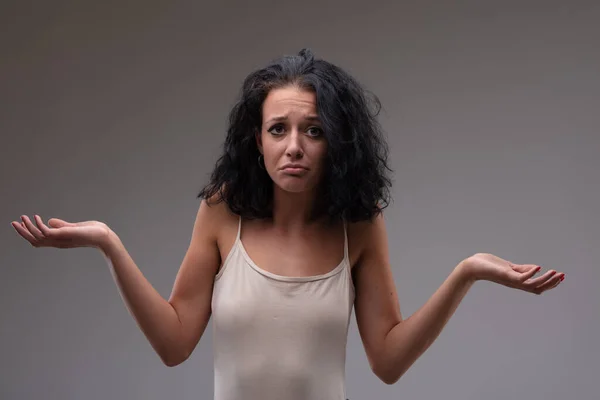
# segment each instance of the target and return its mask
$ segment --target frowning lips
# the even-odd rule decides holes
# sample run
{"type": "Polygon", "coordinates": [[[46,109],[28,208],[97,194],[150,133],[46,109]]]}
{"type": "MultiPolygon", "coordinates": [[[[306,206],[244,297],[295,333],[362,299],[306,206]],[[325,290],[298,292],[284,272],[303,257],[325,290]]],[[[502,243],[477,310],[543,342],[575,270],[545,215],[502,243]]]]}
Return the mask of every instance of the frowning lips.
{"type": "Polygon", "coordinates": [[[280,168],[283,170],[308,170],[309,168],[301,164],[293,163],[289,163],[284,165],[280,168]]]}

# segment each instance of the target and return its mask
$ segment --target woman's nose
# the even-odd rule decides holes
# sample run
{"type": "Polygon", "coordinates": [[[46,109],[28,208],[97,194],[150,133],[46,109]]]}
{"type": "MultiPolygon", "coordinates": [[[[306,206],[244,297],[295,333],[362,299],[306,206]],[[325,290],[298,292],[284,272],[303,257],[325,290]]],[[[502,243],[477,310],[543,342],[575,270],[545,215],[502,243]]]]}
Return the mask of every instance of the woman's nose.
{"type": "Polygon", "coordinates": [[[296,158],[300,158],[303,156],[304,152],[303,153],[301,138],[297,131],[293,131],[289,136],[289,140],[286,154],[291,157],[296,158]]]}

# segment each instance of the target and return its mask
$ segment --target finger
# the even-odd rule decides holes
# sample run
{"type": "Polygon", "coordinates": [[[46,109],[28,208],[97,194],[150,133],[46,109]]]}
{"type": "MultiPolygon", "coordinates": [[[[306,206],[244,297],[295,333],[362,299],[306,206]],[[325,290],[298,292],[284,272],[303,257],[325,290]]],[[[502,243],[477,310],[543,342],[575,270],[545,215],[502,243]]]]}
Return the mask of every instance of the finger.
{"type": "Polygon", "coordinates": [[[545,291],[550,290],[558,286],[564,279],[564,277],[563,277],[559,279],[558,280],[558,281],[549,287],[545,289],[543,290],[545,291]]]}
{"type": "Polygon", "coordinates": [[[56,218],[52,218],[48,220],[48,225],[53,228],[57,228],[65,226],[74,226],[75,224],[70,223],[61,219],[56,218]]]}
{"type": "Polygon", "coordinates": [[[31,234],[32,233],[28,230],[23,222],[18,222],[14,221],[10,223],[16,231],[34,247],[40,247],[44,246],[49,247],[68,248],[77,247],[73,242],[72,238],[64,238],[56,237],[55,240],[49,239],[51,240],[46,239],[43,244],[31,234]]]}
{"type": "Polygon", "coordinates": [[[35,247],[39,246],[38,245],[38,241],[37,240],[29,231],[24,225],[24,223],[12,222],[12,225],[17,232],[25,239],[29,242],[35,247]]]}
{"type": "Polygon", "coordinates": [[[38,240],[39,240],[43,239],[43,235],[41,231],[34,225],[28,217],[24,215],[25,216],[20,216],[23,221],[26,227],[34,237],[38,240]]]}
{"type": "MultiPolygon", "coordinates": [[[[67,246],[72,247],[72,235],[76,234],[78,226],[84,223],[70,223],[59,219],[53,218],[49,220],[49,224],[52,222],[55,227],[49,228],[43,222],[40,217],[36,215],[36,222],[44,236],[48,239],[56,241],[61,241],[66,242],[67,246]]],[[[56,246],[55,241],[49,245],[56,246]]]]}
{"type": "Polygon", "coordinates": [[[45,225],[43,221],[39,215],[34,215],[34,218],[37,226],[45,237],[50,237],[58,230],[54,229],[50,229],[47,225],[45,225]]]}
{"type": "Polygon", "coordinates": [[[538,287],[540,285],[544,283],[555,275],[557,271],[553,270],[548,271],[542,275],[534,279],[530,279],[524,282],[524,285],[529,287],[532,288],[538,287]]]}
{"type": "Polygon", "coordinates": [[[526,272],[520,273],[518,279],[520,283],[522,283],[526,281],[535,275],[541,268],[542,267],[537,266],[534,268],[529,268],[526,272]]]}
{"type": "Polygon", "coordinates": [[[538,286],[533,289],[533,293],[537,294],[541,294],[546,291],[555,287],[560,283],[561,283],[564,278],[564,273],[559,273],[561,274],[556,274],[550,279],[542,284],[538,286]]]}

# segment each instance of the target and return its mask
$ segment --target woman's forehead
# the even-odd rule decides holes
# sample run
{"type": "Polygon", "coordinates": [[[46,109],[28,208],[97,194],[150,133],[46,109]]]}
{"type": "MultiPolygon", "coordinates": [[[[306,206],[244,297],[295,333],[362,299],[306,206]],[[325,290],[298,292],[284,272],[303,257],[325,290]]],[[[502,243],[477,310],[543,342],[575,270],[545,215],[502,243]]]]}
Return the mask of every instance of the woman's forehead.
{"type": "Polygon", "coordinates": [[[306,119],[318,119],[316,103],[316,96],[314,92],[295,88],[287,88],[274,89],[268,94],[263,104],[263,114],[265,122],[279,120],[284,120],[292,116],[297,117],[302,117],[306,119]]]}

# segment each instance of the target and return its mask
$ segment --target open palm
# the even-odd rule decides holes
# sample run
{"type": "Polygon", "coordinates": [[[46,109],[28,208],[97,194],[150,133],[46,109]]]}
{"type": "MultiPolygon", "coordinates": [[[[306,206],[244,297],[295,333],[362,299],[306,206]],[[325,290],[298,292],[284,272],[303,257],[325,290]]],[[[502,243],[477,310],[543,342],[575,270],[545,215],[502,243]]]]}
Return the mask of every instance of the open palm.
{"type": "Polygon", "coordinates": [[[515,264],[505,260],[492,254],[484,253],[479,253],[467,259],[467,263],[470,274],[477,280],[486,280],[501,284],[505,286],[526,291],[536,294],[541,294],[546,291],[555,287],[564,279],[565,274],[552,269],[547,271],[538,277],[533,278],[542,268],[533,264],[515,264]]]}
{"type": "Polygon", "coordinates": [[[86,221],[73,223],[55,218],[51,218],[46,225],[38,215],[34,215],[35,224],[26,216],[21,216],[22,222],[13,221],[12,225],[15,230],[34,247],[46,247],[65,248],[88,247],[100,247],[107,239],[110,230],[106,224],[98,221],[86,221]]]}

